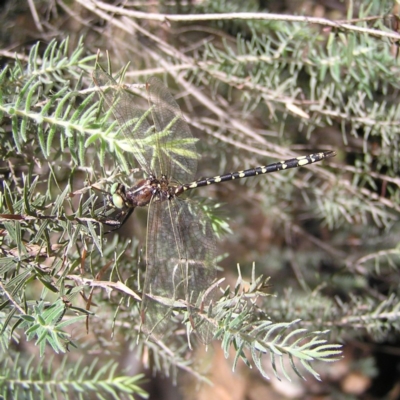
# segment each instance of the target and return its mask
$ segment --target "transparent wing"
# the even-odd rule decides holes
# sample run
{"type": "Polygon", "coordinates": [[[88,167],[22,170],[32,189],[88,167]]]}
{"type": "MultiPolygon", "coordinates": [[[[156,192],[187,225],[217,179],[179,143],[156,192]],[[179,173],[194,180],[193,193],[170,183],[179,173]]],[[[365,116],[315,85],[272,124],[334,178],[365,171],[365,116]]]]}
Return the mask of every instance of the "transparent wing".
{"type": "Polygon", "coordinates": [[[151,77],[148,81],[147,85],[148,95],[151,106],[152,114],[155,128],[158,133],[157,137],[158,143],[156,148],[161,152],[156,159],[160,163],[154,166],[157,176],[165,175],[177,182],[182,183],[189,182],[193,179],[197,169],[197,159],[199,158],[195,144],[197,140],[193,138],[187,123],[183,118],[180,108],[166,86],[157,77],[151,77]]]}
{"type": "Polygon", "coordinates": [[[144,331],[157,337],[161,337],[167,330],[173,306],[187,307],[189,311],[196,330],[203,342],[207,343],[211,340],[214,331],[213,325],[198,313],[200,307],[207,306],[216,296],[215,290],[205,293],[217,276],[214,265],[215,249],[215,236],[209,221],[196,204],[178,199],[173,200],[152,204],[149,211],[147,250],[147,266],[142,307],[142,314],[144,318],[144,331]]]}
{"type": "Polygon", "coordinates": [[[113,114],[120,127],[122,133],[129,145],[129,149],[134,155],[142,170],[149,176],[152,172],[152,167],[153,159],[157,153],[152,142],[152,136],[154,136],[154,132],[148,120],[151,118],[151,112],[148,105],[145,101],[141,103],[139,98],[128,92],[120,85],[96,62],[95,68],[93,72],[93,81],[100,89],[102,95],[113,114]]]}

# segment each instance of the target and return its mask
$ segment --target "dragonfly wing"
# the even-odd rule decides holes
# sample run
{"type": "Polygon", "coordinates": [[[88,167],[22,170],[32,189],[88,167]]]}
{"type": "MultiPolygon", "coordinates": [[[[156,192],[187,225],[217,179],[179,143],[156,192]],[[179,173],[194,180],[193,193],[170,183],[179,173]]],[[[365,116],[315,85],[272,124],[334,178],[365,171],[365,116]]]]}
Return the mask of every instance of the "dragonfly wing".
{"type": "Polygon", "coordinates": [[[151,161],[155,155],[154,147],[151,144],[151,136],[155,134],[149,122],[151,119],[151,112],[147,102],[135,96],[127,90],[106,72],[103,69],[97,62],[93,74],[93,82],[99,87],[101,94],[114,116],[120,127],[125,143],[120,142],[123,147],[133,153],[142,170],[148,175],[152,173],[151,166],[151,161]]]}
{"type": "Polygon", "coordinates": [[[143,320],[143,329],[145,333],[157,337],[161,337],[167,332],[176,294],[174,287],[172,275],[174,274],[176,259],[176,246],[174,240],[170,237],[171,231],[171,224],[169,218],[168,202],[154,202],[149,205],[147,232],[146,249],[146,269],[145,280],[143,289],[142,308],[141,312],[143,320]]]}
{"type": "Polygon", "coordinates": [[[214,266],[215,246],[215,237],[209,220],[194,203],[175,198],[169,201],[154,203],[150,206],[149,214],[147,248],[147,266],[142,307],[142,315],[144,315],[144,332],[160,337],[167,332],[173,307],[186,307],[189,311],[196,331],[204,343],[210,342],[214,332],[213,324],[208,321],[206,314],[200,313],[200,309],[206,308],[216,296],[215,290],[205,293],[215,279],[216,271],[214,266]]]}
{"type": "Polygon", "coordinates": [[[214,336],[215,326],[207,317],[207,307],[217,299],[217,288],[208,290],[217,277],[215,256],[216,254],[216,237],[209,218],[204,213],[200,207],[193,201],[188,201],[176,198],[174,202],[175,210],[175,217],[173,222],[179,234],[183,257],[183,276],[185,280],[184,294],[182,294],[188,303],[193,306],[191,314],[195,326],[195,330],[204,343],[208,343],[214,336]]]}
{"type": "Polygon", "coordinates": [[[158,133],[157,140],[157,151],[160,153],[158,158],[159,164],[154,167],[156,174],[163,175],[170,177],[179,183],[183,183],[192,181],[197,170],[197,160],[199,156],[196,150],[196,139],[194,139],[177,103],[167,87],[156,77],[152,77],[148,80],[147,87],[148,95],[151,106],[155,128],[158,133]]]}

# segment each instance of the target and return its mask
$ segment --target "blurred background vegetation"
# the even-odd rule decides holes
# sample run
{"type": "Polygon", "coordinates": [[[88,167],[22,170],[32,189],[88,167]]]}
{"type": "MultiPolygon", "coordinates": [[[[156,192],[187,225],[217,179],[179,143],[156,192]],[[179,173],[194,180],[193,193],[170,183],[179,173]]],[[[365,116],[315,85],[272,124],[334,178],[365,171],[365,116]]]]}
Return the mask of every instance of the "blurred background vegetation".
{"type": "Polygon", "coordinates": [[[399,301],[399,136],[400,128],[398,43],[399,5],[397,1],[349,1],[329,0],[279,1],[157,1],[107,2],[83,0],[25,1],[4,1],[0,12],[1,111],[0,283],[1,369],[1,388],[4,398],[46,397],[68,398],[131,398],[135,393],[155,399],[199,399],[314,398],[400,398],[399,301]],[[324,150],[336,150],[337,157],[311,166],[200,189],[193,196],[204,196],[203,205],[217,224],[220,274],[233,289],[240,269],[243,280],[251,281],[253,274],[271,278],[265,292],[275,295],[257,299],[257,310],[276,324],[302,320],[294,326],[311,332],[330,330],[322,337],[329,343],[342,343],[344,358],[334,363],[312,363],[323,383],[302,371],[307,380],[300,380],[289,366],[291,380],[277,381],[268,355],[263,366],[272,380],[263,379],[258,368],[249,369],[241,360],[232,373],[233,359],[242,349],[228,349],[224,355],[219,341],[189,350],[184,332],[176,331],[184,339],[170,346],[137,339],[140,321],[137,297],[144,261],[146,211],[138,211],[118,232],[104,236],[103,227],[96,222],[98,207],[108,196],[92,190],[94,184],[107,192],[116,178],[131,184],[136,180],[127,170],[136,166],[132,156],[121,151],[110,132],[107,118],[99,110],[91,76],[98,48],[103,57],[107,50],[115,73],[129,63],[124,83],[144,83],[149,76],[157,75],[168,84],[190,126],[201,155],[197,177],[212,176],[324,150]]]}

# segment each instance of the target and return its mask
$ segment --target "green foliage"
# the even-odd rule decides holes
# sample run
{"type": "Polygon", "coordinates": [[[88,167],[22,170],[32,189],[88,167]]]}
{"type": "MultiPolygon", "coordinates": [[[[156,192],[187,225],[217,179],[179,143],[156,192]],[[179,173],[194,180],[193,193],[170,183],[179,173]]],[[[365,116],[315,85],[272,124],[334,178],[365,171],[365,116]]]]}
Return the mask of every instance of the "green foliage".
{"type": "MultiPolygon", "coordinates": [[[[202,323],[215,327],[215,346],[220,345],[227,358],[234,350],[233,368],[241,361],[250,366],[254,365],[261,375],[289,379],[294,375],[319,378],[319,362],[335,361],[341,357],[339,344],[353,339],[384,343],[398,338],[399,256],[399,142],[398,63],[384,18],[366,19],[390,11],[390,2],[371,1],[368,7],[360,2],[357,16],[363,20],[324,29],[299,18],[296,22],[280,20],[223,20],[211,24],[227,31],[188,47],[183,34],[172,47],[167,40],[154,41],[148,30],[132,49],[127,40],[112,40],[103,46],[111,51],[111,65],[120,67],[132,58],[123,82],[129,83],[135,68],[148,75],[156,68],[169,71],[174,79],[168,83],[173,93],[185,94],[184,110],[199,142],[201,176],[212,176],[227,170],[241,169],[322,149],[335,149],[339,156],[325,164],[282,173],[212,189],[218,205],[209,201],[197,202],[218,234],[232,233],[231,258],[245,266],[257,260],[248,283],[241,276],[234,287],[214,283],[222,295],[217,302],[200,305],[195,322],[181,298],[176,301],[164,337],[151,341],[141,332],[140,295],[143,285],[144,236],[139,227],[145,218],[138,212],[132,224],[138,229],[132,242],[112,231],[119,211],[110,207],[110,186],[121,179],[131,185],[130,168],[137,167],[132,146],[113,121],[111,109],[98,98],[92,79],[96,51],[82,40],[72,47],[67,40],[33,45],[28,58],[17,57],[0,72],[1,161],[0,220],[0,355],[2,396],[45,396],[46,391],[56,391],[60,397],[93,395],[102,398],[144,395],[141,375],[131,378],[121,370],[118,356],[124,353],[126,343],[154,370],[176,378],[184,370],[199,380],[207,381],[188,355],[191,346],[199,345],[195,333],[202,323]],[[28,343],[37,347],[41,358],[28,360],[19,347],[28,343]],[[76,354],[76,347],[86,355],[78,364],[62,353],[76,354]],[[50,371],[53,353],[65,356],[55,370],[50,371]],[[100,355],[97,364],[87,358],[92,351],[100,355]],[[356,29],[376,29],[377,35],[356,29]],[[270,288],[265,271],[272,275],[270,288]],[[176,82],[186,90],[177,92],[176,82]]],[[[214,1],[191,12],[244,11],[234,2],[214,1]]],[[[146,137],[148,146],[162,140],[166,132],[146,137]]],[[[221,247],[218,261],[229,267],[231,259],[223,260],[221,247]]],[[[170,149],[177,155],[183,143],[177,142],[170,149]]],[[[127,32],[136,31],[125,15],[127,32]]],[[[171,304],[171,298],[159,298],[160,303],[171,304]]],[[[253,1],[245,11],[255,11],[253,1]]],[[[115,14],[108,23],[119,21],[115,14]]]]}
{"type": "MultiPolygon", "coordinates": [[[[65,305],[60,299],[46,308],[44,302],[32,307],[32,315],[26,314],[20,316],[22,322],[19,326],[27,333],[27,340],[37,339],[35,344],[39,346],[41,358],[43,356],[47,345],[50,345],[55,353],[66,352],[65,344],[69,344],[70,342],[68,337],[63,330],[66,326],[76,323],[85,318],[84,315],[71,318],[65,321],[61,321],[65,311],[65,305]]],[[[42,283],[46,286],[46,285],[42,279],[42,283]]],[[[54,287],[53,287],[54,291],[58,290],[54,287]]]]}
{"type": "Polygon", "coordinates": [[[0,378],[0,391],[2,398],[24,398],[32,395],[37,399],[47,399],[50,393],[55,396],[65,399],[86,399],[91,396],[101,399],[120,399],[121,394],[127,399],[135,399],[134,394],[146,399],[147,395],[140,387],[144,382],[142,373],[136,376],[122,375],[116,376],[117,364],[111,360],[100,367],[95,375],[93,371],[98,368],[99,360],[95,358],[89,366],[83,366],[82,358],[75,362],[73,368],[67,368],[69,359],[65,356],[60,363],[54,356],[37,362],[33,356],[26,363],[18,355],[15,360],[7,359],[3,366],[3,372],[0,378]]]}
{"type": "Polygon", "coordinates": [[[221,346],[227,359],[229,356],[232,345],[236,353],[233,365],[234,370],[239,359],[243,360],[250,368],[249,356],[245,349],[249,349],[254,364],[263,376],[270,379],[264,368],[263,356],[269,355],[273,372],[278,379],[280,379],[276,362],[279,362],[280,370],[287,380],[291,380],[285,365],[285,358],[287,357],[293,370],[299,377],[304,378],[304,373],[299,370],[295,363],[298,362],[317,379],[320,379],[319,374],[311,367],[311,362],[320,361],[330,362],[338,360],[341,355],[341,345],[329,343],[320,337],[329,332],[309,332],[305,329],[294,329],[294,325],[300,323],[300,319],[289,323],[273,323],[265,313],[256,305],[258,298],[266,296],[264,291],[268,283],[260,277],[255,279],[255,272],[253,267],[253,281],[248,284],[248,290],[244,291],[242,287],[247,282],[243,282],[240,273],[235,289],[235,296],[230,296],[227,291],[214,308],[215,318],[218,322],[219,328],[215,334],[216,338],[221,340],[221,346]]]}

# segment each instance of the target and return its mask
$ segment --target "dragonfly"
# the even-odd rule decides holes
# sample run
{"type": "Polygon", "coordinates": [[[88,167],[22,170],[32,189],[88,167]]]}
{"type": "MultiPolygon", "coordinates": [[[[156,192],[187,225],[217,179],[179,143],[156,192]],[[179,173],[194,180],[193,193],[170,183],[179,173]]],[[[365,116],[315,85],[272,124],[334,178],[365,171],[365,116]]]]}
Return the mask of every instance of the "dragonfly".
{"type": "Polygon", "coordinates": [[[119,84],[97,61],[93,73],[93,80],[111,111],[125,140],[131,144],[130,148],[145,177],[139,180],[130,188],[118,182],[111,186],[112,204],[118,209],[127,209],[124,222],[136,207],[148,207],[148,214],[145,253],[146,270],[143,291],[141,309],[143,331],[150,336],[161,337],[167,331],[174,307],[186,307],[193,328],[205,344],[212,339],[215,328],[206,310],[217,298],[217,289],[211,287],[216,278],[215,256],[216,252],[216,236],[209,218],[195,201],[179,197],[184,193],[196,188],[233,180],[304,166],[335,156],[335,151],[324,151],[266,165],[207,178],[194,180],[199,154],[196,150],[196,143],[176,101],[164,83],[156,77],[151,77],[146,81],[147,102],[141,104],[125,85],[119,84]]]}

